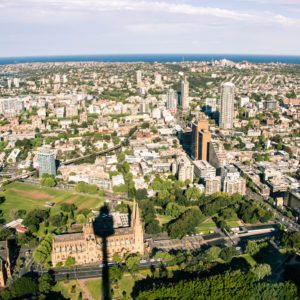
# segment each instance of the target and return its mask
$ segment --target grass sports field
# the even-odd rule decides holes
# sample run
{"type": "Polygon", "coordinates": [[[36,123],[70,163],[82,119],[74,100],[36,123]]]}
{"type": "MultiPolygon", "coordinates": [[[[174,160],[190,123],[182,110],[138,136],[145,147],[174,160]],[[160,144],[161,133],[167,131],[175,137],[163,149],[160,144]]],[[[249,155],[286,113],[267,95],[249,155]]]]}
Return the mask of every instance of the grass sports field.
{"type": "Polygon", "coordinates": [[[54,202],[55,204],[51,210],[54,213],[60,210],[60,204],[67,203],[74,203],[79,209],[88,208],[95,208],[101,206],[103,200],[97,195],[78,194],[78,193],[50,188],[42,187],[25,183],[15,182],[3,187],[5,191],[0,192],[0,196],[4,196],[6,201],[2,204],[0,204],[0,209],[3,211],[4,217],[7,221],[12,219],[10,212],[13,209],[24,209],[29,211],[35,208],[44,208],[47,201],[54,202]]]}

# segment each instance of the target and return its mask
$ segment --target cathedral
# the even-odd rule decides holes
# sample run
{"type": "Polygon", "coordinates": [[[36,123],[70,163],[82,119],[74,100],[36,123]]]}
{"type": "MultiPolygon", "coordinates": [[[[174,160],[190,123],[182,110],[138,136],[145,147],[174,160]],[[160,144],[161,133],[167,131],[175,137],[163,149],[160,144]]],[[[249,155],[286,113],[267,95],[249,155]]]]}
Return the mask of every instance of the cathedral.
{"type": "Polygon", "coordinates": [[[54,266],[61,262],[63,265],[68,257],[74,257],[76,265],[102,262],[103,258],[104,246],[108,260],[112,260],[113,254],[118,253],[122,257],[127,253],[137,253],[144,254],[144,234],[139,212],[138,204],[134,201],[132,210],[130,226],[123,228],[113,228],[113,224],[109,224],[108,216],[101,221],[97,222],[97,218],[94,222],[83,225],[83,230],[79,233],[73,233],[58,235],[54,236],[52,244],[52,264],[54,266]]]}

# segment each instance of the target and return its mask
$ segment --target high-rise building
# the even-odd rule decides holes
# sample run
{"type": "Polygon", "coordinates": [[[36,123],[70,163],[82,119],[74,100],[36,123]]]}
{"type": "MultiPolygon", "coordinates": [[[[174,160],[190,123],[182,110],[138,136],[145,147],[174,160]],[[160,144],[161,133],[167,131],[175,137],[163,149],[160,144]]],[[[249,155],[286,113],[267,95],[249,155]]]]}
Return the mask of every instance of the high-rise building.
{"type": "Polygon", "coordinates": [[[201,115],[197,122],[193,122],[192,125],[192,158],[196,160],[208,160],[208,143],[209,143],[211,139],[211,135],[208,129],[209,123],[205,116],[201,115]]]}
{"type": "Polygon", "coordinates": [[[180,157],[176,159],[176,169],[179,182],[180,181],[191,180],[189,181],[193,182],[194,176],[194,165],[192,165],[188,158],[183,156],[180,157]]]}
{"type": "Polygon", "coordinates": [[[150,112],[149,102],[148,101],[144,99],[140,104],[139,112],[142,114],[149,114],[150,112]]]}
{"type": "Polygon", "coordinates": [[[237,168],[232,165],[227,165],[222,168],[221,172],[222,182],[222,191],[227,193],[231,195],[235,193],[240,193],[238,194],[245,195],[246,193],[246,183],[245,179],[241,177],[239,172],[237,168]]]}
{"type": "Polygon", "coordinates": [[[18,78],[14,78],[13,83],[14,81],[14,86],[17,88],[19,88],[20,84],[20,79],[18,78]]]}
{"type": "Polygon", "coordinates": [[[206,178],[205,181],[205,193],[208,195],[210,195],[221,191],[221,177],[219,176],[211,176],[213,177],[206,178]]]}
{"type": "Polygon", "coordinates": [[[206,98],[205,103],[204,111],[207,113],[212,113],[216,111],[217,105],[217,99],[215,98],[206,98]]]}
{"type": "Polygon", "coordinates": [[[223,188],[223,192],[227,193],[231,195],[235,193],[240,193],[238,194],[245,195],[246,193],[246,182],[244,178],[240,177],[227,177],[223,180],[222,184],[223,188]]]}
{"type": "Polygon", "coordinates": [[[232,129],[233,125],[234,109],[234,95],[235,85],[230,82],[226,82],[228,83],[223,83],[221,86],[221,90],[220,109],[219,124],[220,128],[225,129],[232,129]]]}
{"type": "Polygon", "coordinates": [[[167,94],[167,108],[171,110],[173,110],[177,109],[178,97],[178,96],[175,90],[171,89],[170,89],[167,94]]]}
{"type": "Polygon", "coordinates": [[[142,72],[143,71],[140,70],[136,71],[136,75],[137,85],[139,86],[142,82],[142,72]]]}
{"type": "Polygon", "coordinates": [[[12,83],[11,79],[9,78],[8,77],[7,83],[8,89],[11,89],[12,83]]]}
{"type": "Polygon", "coordinates": [[[52,151],[44,149],[42,149],[38,154],[39,171],[39,175],[41,178],[43,174],[47,174],[51,175],[56,176],[56,172],[55,155],[52,151]]]}
{"type": "Polygon", "coordinates": [[[181,106],[183,110],[188,110],[189,108],[189,83],[187,77],[184,77],[184,78],[181,83],[181,106]]]}

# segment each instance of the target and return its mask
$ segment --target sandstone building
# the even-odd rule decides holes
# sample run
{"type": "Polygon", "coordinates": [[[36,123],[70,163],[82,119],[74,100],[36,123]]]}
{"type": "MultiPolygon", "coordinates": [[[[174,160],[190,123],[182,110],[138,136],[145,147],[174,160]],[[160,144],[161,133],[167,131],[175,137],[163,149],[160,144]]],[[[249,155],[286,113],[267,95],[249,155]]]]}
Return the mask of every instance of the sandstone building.
{"type": "Polygon", "coordinates": [[[52,249],[52,262],[54,266],[58,263],[64,263],[68,257],[73,257],[77,264],[86,264],[90,263],[101,262],[103,258],[103,245],[106,244],[106,248],[108,259],[111,260],[114,254],[117,253],[122,257],[127,253],[139,253],[144,254],[144,233],[137,203],[134,201],[131,217],[130,227],[120,228],[113,228],[113,224],[109,224],[108,218],[103,218],[103,221],[90,223],[84,225],[82,233],[74,233],[57,235],[53,238],[52,249]]]}
{"type": "Polygon", "coordinates": [[[11,278],[11,269],[9,241],[5,240],[7,241],[0,241],[0,287],[5,287],[8,279],[11,278]]]}

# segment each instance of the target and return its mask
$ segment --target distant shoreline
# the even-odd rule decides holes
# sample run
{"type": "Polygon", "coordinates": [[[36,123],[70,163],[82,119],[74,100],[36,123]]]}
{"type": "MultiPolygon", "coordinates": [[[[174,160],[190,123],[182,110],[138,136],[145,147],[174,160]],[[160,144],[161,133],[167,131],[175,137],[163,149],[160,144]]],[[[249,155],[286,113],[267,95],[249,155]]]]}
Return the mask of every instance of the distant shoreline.
{"type": "Polygon", "coordinates": [[[128,63],[132,62],[141,63],[145,62],[151,63],[155,62],[168,63],[177,62],[208,61],[226,59],[237,62],[247,61],[253,63],[273,63],[296,64],[300,64],[300,55],[255,55],[247,54],[249,55],[225,54],[117,54],[113,55],[69,55],[47,56],[17,57],[0,57],[0,65],[18,64],[25,63],[48,63],[79,62],[121,62],[128,63]]]}

